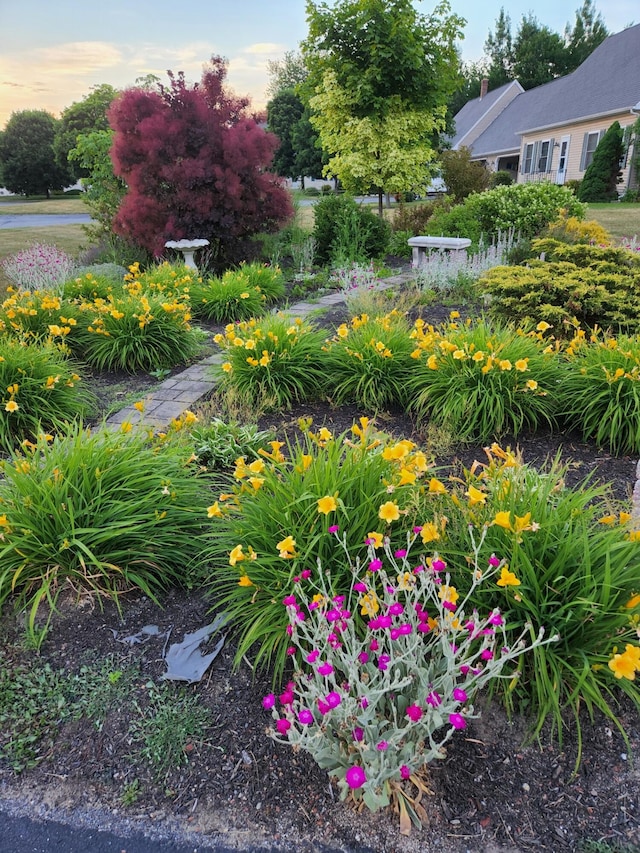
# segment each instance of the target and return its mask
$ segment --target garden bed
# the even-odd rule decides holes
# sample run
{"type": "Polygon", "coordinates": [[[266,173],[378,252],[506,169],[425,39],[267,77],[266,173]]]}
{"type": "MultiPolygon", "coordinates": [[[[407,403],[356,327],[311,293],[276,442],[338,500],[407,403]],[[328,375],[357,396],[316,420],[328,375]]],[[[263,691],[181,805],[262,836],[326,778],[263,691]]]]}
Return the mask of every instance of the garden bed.
{"type": "MultiPolygon", "coordinates": [[[[4,657],[12,665],[77,675],[76,693],[85,697],[88,671],[102,674],[101,706],[94,717],[70,713],[58,727],[55,713],[35,751],[33,766],[16,775],[9,762],[0,762],[1,797],[30,814],[124,831],[141,830],[157,837],[188,838],[202,847],[219,842],[238,849],[390,851],[518,851],[633,850],[640,841],[640,726],[632,703],[622,697],[618,712],[629,739],[631,750],[610,720],[582,712],[582,744],[570,724],[560,745],[547,726],[537,741],[525,744],[527,721],[519,716],[509,721],[500,703],[485,703],[481,717],[450,742],[445,760],[431,766],[430,793],[421,800],[429,822],[407,838],[399,835],[397,817],[387,812],[373,815],[339,802],[337,791],[309,756],[273,742],[264,731],[271,721],[260,700],[272,688],[268,672],[253,673],[245,660],[235,672],[231,637],[200,685],[184,688],[162,682],[164,646],[211,622],[210,603],[202,592],[171,591],[162,599],[160,608],[139,593],[123,597],[121,615],[110,600],[101,608],[93,598],[64,599],[37,657],[24,646],[21,624],[7,611],[3,618],[4,657]],[[193,696],[208,718],[178,746],[185,758],[178,768],[157,770],[176,728],[175,707],[186,719],[193,710],[193,696]],[[158,625],[159,635],[143,635],[140,642],[122,642],[148,625],[158,625]],[[579,748],[583,757],[574,774],[579,748]]],[[[538,466],[558,454],[569,463],[568,485],[576,485],[587,476],[612,484],[615,496],[627,500],[635,483],[635,458],[614,457],[577,436],[538,431],[501,442],[521,449],[525,462],[538,466]]],[[[325,425],[338,435],[365,413],[353,405],[337,407],[317,402],[260,418],[260,428],[273,427],[281,436],[294,430],[299,416],[312,416],[314,428],[325,425]]],[[[104,407],[123,393],[143,392],[149,378],[101,375],[97,379],[104,407]]],[[[422,443],[425,438],[404,411],[379,415],[377,425],[386,432],[422,443]]],[[[462,445],[436,461],[454,471],[484,457],[482,446],[462,445]]],[[[445,319],[454,305],[429,307],[429,322],[445,319]]],[[[329,329],[344,320],[340,306],[322,320],[329,329]]]]}

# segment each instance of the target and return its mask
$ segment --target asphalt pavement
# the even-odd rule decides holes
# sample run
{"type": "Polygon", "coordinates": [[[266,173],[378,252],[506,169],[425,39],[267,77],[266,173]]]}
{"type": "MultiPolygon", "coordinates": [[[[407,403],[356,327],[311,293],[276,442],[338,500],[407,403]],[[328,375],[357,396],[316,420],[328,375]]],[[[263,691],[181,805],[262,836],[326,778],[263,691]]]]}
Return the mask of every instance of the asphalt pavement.
{"type": "Polygon", "coordinates": [[[90,215],[86,214],[15,214],[15,215],[0,213],[0,229],[10,229],[30,227],[49,227],[59,225],[82,224],[87,224],[92,221],[90,215]]]}

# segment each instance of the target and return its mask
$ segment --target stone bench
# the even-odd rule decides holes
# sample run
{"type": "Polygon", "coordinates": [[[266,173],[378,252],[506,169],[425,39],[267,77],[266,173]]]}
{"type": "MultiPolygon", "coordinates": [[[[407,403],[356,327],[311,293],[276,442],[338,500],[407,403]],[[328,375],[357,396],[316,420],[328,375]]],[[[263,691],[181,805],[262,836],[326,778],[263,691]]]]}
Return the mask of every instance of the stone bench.
{"type": "Polygon", "coordinates": [[[425,263],[429,253],[431,250],[452,252],[466,256],[466,251],[470,246],[472,241],[467,238],[427,236],[416,236],[408,239],[408,244],[412,249],[412,265],[415,269],[421,266],[425,263]]]}

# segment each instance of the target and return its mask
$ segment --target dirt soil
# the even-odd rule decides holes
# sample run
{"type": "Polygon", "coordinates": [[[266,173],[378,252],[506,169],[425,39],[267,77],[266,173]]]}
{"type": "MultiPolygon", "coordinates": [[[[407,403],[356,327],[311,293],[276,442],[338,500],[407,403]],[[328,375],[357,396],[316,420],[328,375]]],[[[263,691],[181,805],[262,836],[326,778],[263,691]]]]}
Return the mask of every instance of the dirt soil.
{"type": "MultiPolygon", "coordinates": [[[[159,779],[143,760],[129,734],[130,722],[148,702],[149,683],[159,681],[166,668],[162,656],[169,628],[172,643],[212,621],[210,604],[201,592],[170,591],[159,607],[144,596],[132,594],[124,598],[121,615],[110,601],[101,609],[90,599],[64,601],[39,654],[39,661],[69,672],[110,659],[112,670],[138,669],[128,698],[110,710],[101,728],[85,718],[60,725],[55,740],[43,742],[37,765],[19,775],[0,760],[0,797],[36,815],[184,840],[188,838],[202,848],[219,843],[241,850],[260,848],[285,851],[371,851],[377,853],[415,853],[419,851],[507,853],[579,851],[587,841],[610,841],[640,852],[640,721],[630,702],[620,699],[619,717],[629,737],[629,746],[608,719],[582,713],[582,762],[574,774],[578,743],[576,727],[568,727],[561,748],[547,729],[537,741],[526,743],[527,721],[521,717],[509,721],[500,705],[482,706],[482,716],[450,742],[445,760],[431,767],[431,794],[422,800],[430,822],[409,837],[400,836],[395,814],[358,812],[338,799],[337,790],[309,756],[272,741],[264,732],[271,721],[260,700],[272,688],[268,674],[252,672],[247,660],[233,671],[233,643],[230,638],[200,684],[183,689],[196,694],[211,713],[211,722],[198,740],[185,744],[185,763],[159,779]],[[157,625],[161,633],[130,645],[121,641],[147,625],[157,625]],[[126,794],[137,779],[135,800],[125,806],[126,794]]],[[[628,498],[635,480],[636,459],[616,458],[575,436],[538,433],[504,441],[522,449],[525,461],[538,465],[558,452],[571,463],[570,478],[574,484],[589,474],[613,485],[617,497],[628,498]]],[[[260,425],[288,429],[304,414],[340,433],[364,413],[351,406],[333,409],[325,404],[303,405],[285,415],[263,417],[260,425]]],[[[5,652],[14,661],[29,662],[35,653],[24,648],[20,621],[7,610],[1,626],[5,652]]],[[[404,412],[392,412],[378,418],[378,426],[394,434],[422,442],[423,437],[404,412]]],[[[458,447],[452,452],[457,463],[467,465],[484,455],[481,447],[458,447]]],[[[326,322],[342,320],[339,308],[326,322]]]]}

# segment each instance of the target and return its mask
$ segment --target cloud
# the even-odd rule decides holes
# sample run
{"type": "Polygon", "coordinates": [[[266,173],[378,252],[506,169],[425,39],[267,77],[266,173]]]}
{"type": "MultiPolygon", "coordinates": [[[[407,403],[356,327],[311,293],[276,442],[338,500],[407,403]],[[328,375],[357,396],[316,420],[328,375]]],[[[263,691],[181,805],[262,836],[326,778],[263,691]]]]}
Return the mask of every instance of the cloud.
{"type": "Polygon", "coordinates": [[[283,45],[274,43],[255,43],[242,49],[242,52],[247,54],[268,55],[280,55],[284,53],[286,49],[283,45]]]}
{"type": "Polygon", "coordinates": [[[46,67],[47,73],[59,76],[71,76],[91,74],[98,70],[115,67],[122,62],[123,57],[120,49],[111,43],[95,41],[85,41],[81,42],[69,42],[49,47],[35,49],[31,54],[36,67],[46,67]]]}

